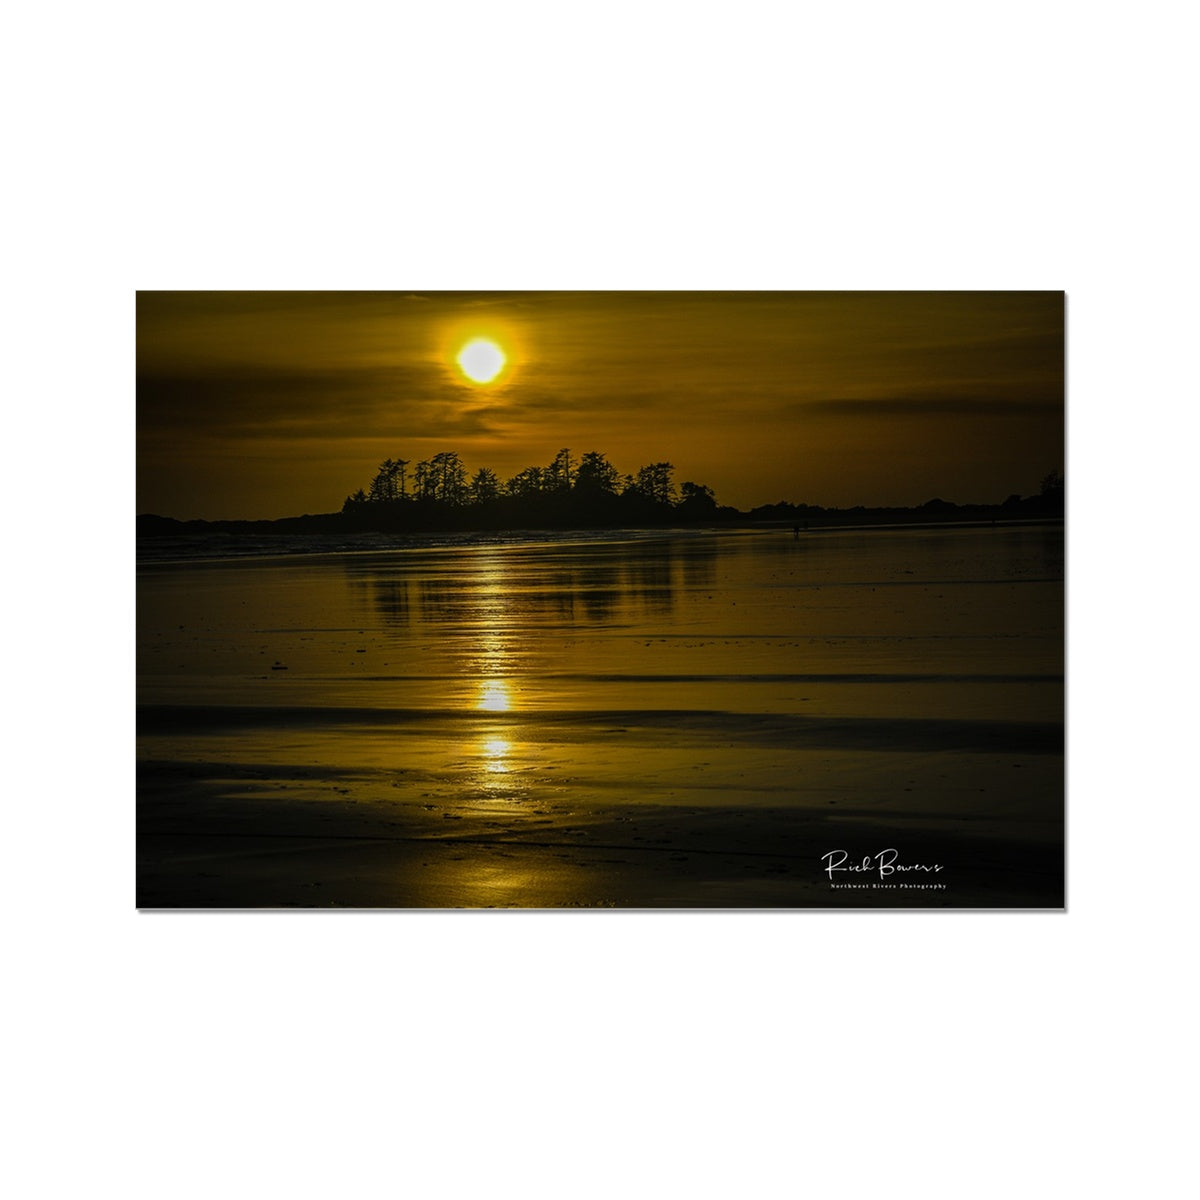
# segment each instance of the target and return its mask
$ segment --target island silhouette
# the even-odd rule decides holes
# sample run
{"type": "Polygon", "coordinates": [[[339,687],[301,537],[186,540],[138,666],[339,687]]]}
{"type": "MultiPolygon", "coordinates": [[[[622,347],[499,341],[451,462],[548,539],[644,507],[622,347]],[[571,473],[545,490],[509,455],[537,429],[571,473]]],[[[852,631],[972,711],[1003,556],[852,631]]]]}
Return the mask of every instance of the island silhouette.
{"type": "Polygon", "coordinates": [[[590,451],[577,458],[565,447],[545,467],[529,466],[504,482],[487,466],[471,475],[458,452],[445,451],[417,463],[399,457],[384,459],[369,485],[346,497],[340,511],[261,520],[182,520],[156,514],[138,514],[137,534],[145,536],[214,532],[237,533],[317,533],[485,531],[587,528],[647,528],[687,524],[784,524],[798,533],[824,527],[926,523],[1032,520],[1063,517],[1066,483],[1057,469],[1044,476],[1038,493],[1026,497],[1015,492],[996,504],[958,504],[935,497],[916,507],[833,507],[785,501],[763,504],[746,511],[720,504],[712,487],[689,480],[675,485],[673,463],[662,461],[641,466],[634,473],[622,474],[602,452],[590,451]]]}

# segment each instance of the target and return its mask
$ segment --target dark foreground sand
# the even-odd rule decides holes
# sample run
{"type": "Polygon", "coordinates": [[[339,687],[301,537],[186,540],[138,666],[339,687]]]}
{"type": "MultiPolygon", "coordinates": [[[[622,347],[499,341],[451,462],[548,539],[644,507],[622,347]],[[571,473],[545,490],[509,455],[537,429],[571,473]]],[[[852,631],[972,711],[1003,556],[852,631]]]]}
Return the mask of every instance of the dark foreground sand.
{"type": "Polygon", "coordinates": [[[847,804],[835,816],[787,807],[716,808],[646,805],[535,809],[522,821],[487,807],[454,808],[402,800],[351,799],[361,781],[227,780],[192,769],[172,770],[158,765],[141,772],[138,902],[141,907],[596,907],[1058,907],[1063,903],[1061,838],[1049,827],[1038,840],[1006,837],[991,828],[976,831],[970,818],[888,822],[866,809],[847,804]],[[942,872],[840,875],[835,889],[826,877],[820,855],[843,847],[853,861],[895,847],[901,864],[943,864],[942,872]],[[345,791],[339,798],[311,799],[317,788],[345,791]]]}
{"type": "Polygon", "coordinates": [[[145,907],[365,907],[1054,908],[1063,905],[1061,530],[843,534],[807,544],[774,535],[376,555],[294,563],[268,562],[153,569],[139,576],[138,906],[145,907]],[[906,871],[826,874],[823,855],[844,849],[851,864],[890,849],[906,871]]]}

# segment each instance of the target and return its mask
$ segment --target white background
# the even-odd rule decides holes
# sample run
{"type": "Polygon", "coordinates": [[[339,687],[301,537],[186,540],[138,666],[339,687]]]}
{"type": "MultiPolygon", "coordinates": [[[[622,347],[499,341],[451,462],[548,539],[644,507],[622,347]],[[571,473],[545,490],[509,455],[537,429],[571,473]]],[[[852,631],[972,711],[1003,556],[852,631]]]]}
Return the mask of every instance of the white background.
{"type": "Polygon", "coordinates": [[[1019,1196],[1184,1194],[1190,1164],[1195,871],[1193,493],[1195,366],[1194,44],[1183,3],[652,3],[271,4],[30,5],[7,18],[4,41],[6,374],[4,508],[7,561],[5,864],[8,1192],[24,1197],[503,1196],[1019,1196]],[[138,914],[133,910],[134,290],[136,288],[1053,288],[1069,292],[1069,914],[138,914]]]}

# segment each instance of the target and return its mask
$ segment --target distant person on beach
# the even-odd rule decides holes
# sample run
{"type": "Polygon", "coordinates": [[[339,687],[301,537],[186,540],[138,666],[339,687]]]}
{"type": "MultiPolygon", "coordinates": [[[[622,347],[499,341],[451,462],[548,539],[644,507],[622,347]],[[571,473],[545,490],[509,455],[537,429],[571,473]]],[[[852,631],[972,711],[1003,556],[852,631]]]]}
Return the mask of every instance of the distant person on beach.
{"type": "Polygon", "coordinates": [[[793,530],[794,538],[798,541],[800,530],[800,526],[796,525],[793,530]]]}

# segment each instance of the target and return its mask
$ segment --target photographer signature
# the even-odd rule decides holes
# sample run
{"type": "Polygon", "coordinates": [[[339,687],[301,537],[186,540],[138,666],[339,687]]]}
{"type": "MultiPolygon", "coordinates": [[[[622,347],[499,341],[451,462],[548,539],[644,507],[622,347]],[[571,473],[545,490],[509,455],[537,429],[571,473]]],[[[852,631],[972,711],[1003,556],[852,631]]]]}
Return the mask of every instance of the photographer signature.
{"type": "Polygon", "coordinates": [[[939,873],[943,868],[942,864],[898,863],[898,851],[892,847],[880,851],[873,855],[864,856],[860,862],[849,862],[849,852],[844,850],[834,850],[821,855],[829,879],[833,881],[835,872],[847,872],[865,874],[878,872],[879,877],[883,879],[892,875],[910,872],[919,873],[939,873]]]}

